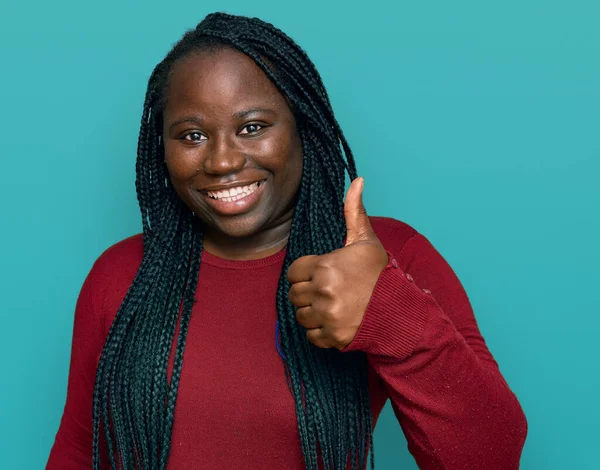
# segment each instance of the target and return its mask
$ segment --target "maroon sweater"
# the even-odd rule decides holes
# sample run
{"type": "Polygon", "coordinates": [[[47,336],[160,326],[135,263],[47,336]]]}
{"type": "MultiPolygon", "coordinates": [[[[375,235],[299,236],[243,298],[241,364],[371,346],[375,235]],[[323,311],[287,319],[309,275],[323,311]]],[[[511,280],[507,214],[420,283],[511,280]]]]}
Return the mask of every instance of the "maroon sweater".
{"type": "MultiPolygon", "coordinates": [[[[517,469],[528,426],[521,407],[502,376],[479,331],[467,295],[450,266],[423,236],[407,225],[394,219],[371,217],[374,231],[393,257],[379,278],[359,331],[347,350],[365,351],[370,367],[370,395],[375,422],[388,398],[407,438],[409,449],[421,469],[517,469]]],[[[169,469],[247,468],[252,469],[304,469],[293,398],[288,389],[282,363],[275,344],[277,282],[281,272],[285,250],[266,258],[248,261],[225,260],[204,252],[198,282],[197,299],[191,316],[173,428],[169,469]]],[[[137,235],[113,245],[96,261],[82,288],[76,307],[66,406],[46,468],[62,470],[92,468],[92,394],[97,363],[111,323],[143,258],[142,237],[137,235]]]]}

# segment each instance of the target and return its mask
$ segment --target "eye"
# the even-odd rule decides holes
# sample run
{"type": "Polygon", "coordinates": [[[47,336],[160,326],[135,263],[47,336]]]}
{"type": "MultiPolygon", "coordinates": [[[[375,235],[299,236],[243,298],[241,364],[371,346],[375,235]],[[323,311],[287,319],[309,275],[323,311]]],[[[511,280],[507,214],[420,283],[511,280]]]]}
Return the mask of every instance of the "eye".
{"type": "Polygon", "coordinates": [[[255,123],[251,124],[249,124],[243,127],[242,132],[241,130],[240,134],[254,134],[258,132],[263,129],[263,126],[255,123]]]}
{"type": "Polygon", "coordinates": [[[185,140],[193,142],[199,142],[203,140],[206,140],[206,137],[202,134],[198,132],[191,132],[182,136],[182,139],[185,140]]]}

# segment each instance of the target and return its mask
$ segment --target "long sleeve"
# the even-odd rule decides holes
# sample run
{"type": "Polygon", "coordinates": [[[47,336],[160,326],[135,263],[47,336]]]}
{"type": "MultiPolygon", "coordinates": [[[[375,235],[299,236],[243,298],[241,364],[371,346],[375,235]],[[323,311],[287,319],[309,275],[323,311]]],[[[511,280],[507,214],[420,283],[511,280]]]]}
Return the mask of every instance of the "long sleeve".
{"type": "Polygon", "coordinates": [[[79,470],[92,468],[92,401],[96,369],[105,339],[104,323],[100,314],[102,301],[99,288],[103,280],[102,270],[97,262],[88,275],[79,294],[75,312],[70,365],[66,402],[61,422],[50,453],[46,468],[50,470],[79,470]]]}
{"type": "Polygon", "coordinates": [[[527,430],[527,423],[519,403],[502,376],[478,329],[470,303],[460,282],[445,260],[421,234],[415,234],[406,241],[381,274],[357,335],[345,350],[360,350],[366,352],[370,365],[382,379],[397,417],[408,442],[409,449],[420,469],[469,469],[504,470],[517,469],[527,430]]]}

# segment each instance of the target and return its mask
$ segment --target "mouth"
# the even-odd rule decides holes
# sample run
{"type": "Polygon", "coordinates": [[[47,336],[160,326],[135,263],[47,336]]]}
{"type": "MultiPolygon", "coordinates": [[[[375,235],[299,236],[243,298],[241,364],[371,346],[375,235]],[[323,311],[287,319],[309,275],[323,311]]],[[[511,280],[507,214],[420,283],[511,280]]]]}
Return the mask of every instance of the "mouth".
{"type": "Polygon", "coordinates": [[[267,179],[263,179],[247,185],[215,191],[200,191],[204,197],[209,206],[219,213],[226,215],[234,215],[246,212],[259,202],[267,179]]]}
{"type": "Polygon", "coordinates": [[[202,191],[205,195],[214,200],[219,200],[225,202],[234,202],[242,199],[248,196],[257,191],[260,187],[267,180],[261,180],[248,185],[230,188],[225,190],[215,191],[202,191]]]}

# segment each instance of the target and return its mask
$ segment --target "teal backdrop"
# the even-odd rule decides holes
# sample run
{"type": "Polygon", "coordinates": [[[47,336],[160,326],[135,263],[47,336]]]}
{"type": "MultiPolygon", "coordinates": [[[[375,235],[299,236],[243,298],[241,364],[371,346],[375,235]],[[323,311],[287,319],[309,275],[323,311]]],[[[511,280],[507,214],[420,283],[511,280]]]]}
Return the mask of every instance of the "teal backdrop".
{"type": "MultiPolygon", "coordinates": [[[[2,386],[0,390],[0,467],[7,469],[42,469],[59,423],[65,398],[74,305],[82,283],[94,260],[110,245],[141,230],[134,185],[134,160],[145,85],[151,70],[186,29],[195,25],[205,14],[217,10],[262,17],[282,28],[306,49],[321,72],[340,121],[355,152],[361,174],[365,177],[365,202],[369,213],[403,219],[426,235],[449,261],[466,287],[482,331],[503,372],[526,412],[530,429],[520,468],[531,470],[598,469],[599,379],[598,329],[600,158],[600,2],[590,1],[415,2],[235,1],[36,1],[3,3],[0,16],[1,102],[0,127],[2,158],[0,256],[2,386]]],[[[416,469],[392,410],[387,406],[375,434],[377,469],[416,469]]]]}

